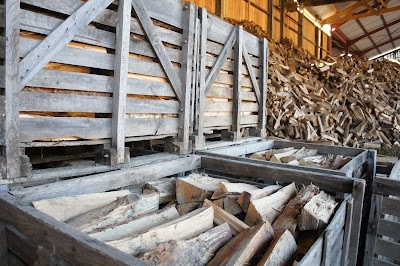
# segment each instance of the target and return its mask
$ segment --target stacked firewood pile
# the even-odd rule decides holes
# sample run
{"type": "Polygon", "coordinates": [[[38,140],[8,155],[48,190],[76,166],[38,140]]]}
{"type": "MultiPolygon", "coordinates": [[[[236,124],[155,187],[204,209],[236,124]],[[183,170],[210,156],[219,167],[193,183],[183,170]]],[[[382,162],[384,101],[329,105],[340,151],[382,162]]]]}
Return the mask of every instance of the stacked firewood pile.
{"type": "Polygon", "coordinates": [[[127,190],[42,200],[32,203],[37,209],[52,216],[56,219],[64,222],[87,234],[116,248],[139,258],[151,265],[291,265],[303,257],[327,226],[337,207],[337,202],[329,195],[313,185],[300,187],[300,192],[294,183],[285,186],[272,185],[261,188],[250,184],[240,183],[230,183],[228,180],[213,178],[203,174],[192,174],[183,178],[166,178],[146,183],[141,194],[131,193],[127,190]]]}
{"type": "MultiPolygon", "coordinates": [[[[269,67],[268,117],[267,128],[270,136],[289,139],[298,139],[312,141],[329,142],[333,144],[354,147],[381,147],[388,148],[400,145],[400,65],[387,60],[380,61],[368,60],[363,57],[342,57],[337,59],[329,57],[325,60],[319,60],[292,44],[288,39],[280,44],[270,41],[269,46],[270,50],[269,67]]],[[[260,37],[267,37],[263,31],[256,27],[253,23],[246,21],[239,23],[229,19],[228,21],[237,25],[243,25],[244,29],[260,37]]]]}

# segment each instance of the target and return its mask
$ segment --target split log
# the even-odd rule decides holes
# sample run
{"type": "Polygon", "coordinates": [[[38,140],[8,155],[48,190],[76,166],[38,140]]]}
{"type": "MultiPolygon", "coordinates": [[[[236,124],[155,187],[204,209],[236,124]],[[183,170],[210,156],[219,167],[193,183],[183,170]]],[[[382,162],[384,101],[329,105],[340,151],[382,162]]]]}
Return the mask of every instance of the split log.
{"type": "Polygon", "coordinates": [[[91,211],[66,221],[66,223],[85,233],[92,233],[104,230],[109,227],[123,224],[138,216],[158,210],[159,205],[158,194],[154,193],[152,194],[147,194],[143,195],[133,194],[119,198],[113,202],[107,205],[91,211]]]}
{"type": "Polygon", "coordinates": [[[291,183],[291,184],[266,197],[253,201],[250,204],[245,219],[245,223],[251,226],[263,222],[267,221],[273,223],[280,214],[284,207],[292,198],[296,196],[297,192],[296,188],[295,183],[291,183]]]}
{"type": "Polygon", "coordinates": [[[303,256],[306,254],[318,238],[319,236],[319,232],[317,231],[301,231],[300,234],[299,238],[297,242],[298,250],[298,256],[302,257],[303,256]]]}
{"type": "Polygon", "coordinates": [[[271,266],[290,265],[293,263],[294,259],[297,249],[297,245],[295,240],[290,232],[287,230],[282,233],[274,238],[274,240],[261,260],[258,264],[258,266],[271,266]]]}
{"type": "Polygon", "coordinates": [[[210,262],[207,266],[218,266],[229,265],[233,266],[240,265],[250,265],[254,264],[253,258],[260,252],[264,252],[272,240],[274,234],[271,225],[267,222],[265,222],[252,227],[245,230],[235,237],[224,246],[215,256],[210,262]]]}
{"type": "Polygon", "coordinates": [[[292,155],[280,158],[280,159],[283,163],[287,163],[292,161],[295,160],[299,161],[300,160],[307,157],[315,156],[318,154],[318,150],[314,149],[301,149],[292,155]]]}
{"type": "Polygon", "coordinates": [[[177,209],[180,215],[184,215],[193,211],[201,206],[201,203],[197,202],[192,203],[182,204],[176,206],[177,209]]]}
{"type": "Polygon", "coordinates": [[[224,223],[196,237],[189,240],[171,241],[159,244],[154,248],[140,255],[139,258],[150,265],[161,265],[168,266],[173,265],[180,266],[178,265],[185,266],[189,265],[196,266],[202,266],[207,264],[218,250],[229,241],[232,237],[228,224],[224,223]]]}
{"type": "Polygon", "coordinates": [[[143,189],[143,193],[154,193],[154,192],[159,194],[159,200],[160,204],[167,203],[174,199],[175,197],[176,182],[176,178],[165,178],[161,179],[148,182],[144,185],[143,189]]]}
{"type": "Polygon", "coordinates": [[[219,207],[223,209],[224,202],[224,198],[220,198],[222,199],[214,200],[213,199],[212,203],[219,207]]]}
{"type": "Polygon", "coordinates": [[[169,241],[186,239],[195,237],[213,228],[213,221],[214,213],[213,208],[201,208],[190,213],[164,224],[151,229],[142,234],[128,237],[118,240],[110,241],[106,243],[122,251],[135,256],[152,248],[157,244],[169,241]]]}
{"type": "Polygon", "coordinates": [[[192,174],[187,177],[183,178],[178,178],[176,182],[176,196],[178,204],[183,204],[195,202],[203,202],[207,197],[209,200],[216,189],[217,191],[219,183],[224,182],[230,182],[224,179],[212,178],[206,175],[196,174],[192,174]]]}
{"type": "Polygon", "coordinates": [[[315,195],[319,193],[319,188],[312,184],[302,188],[295,198],[292,199],[272,225],[275,233],[278,234],[282,233],[287,230],[295,236],[296,231],[298,222],[300,214],[303,208],[315,195]]]}
{"type": "Polygon", "coordinates": [[[120,225],[112,228],[109,228],[103,231],[91,234],[90,236],[98,240],[103,242],[116,240],[124,238],[132,235],[136,235],[149,229],[154,227],[165,223],[175,219],[180,216],[178,212],[175,207],[171,207],[157,212],[139,217],[125,224],[120,225]]]}
{"type": "Polygon", "coordinates": [[[270,160],[273,155],[278,154],[279,154],[292,151],[293,149],[294,151],[294,147],[290,147],[288,148],[278,149],[274,149],[268,150],[266,151],[264,157],[265,155],[266,160],[270,160]]]}
{"type": "Polygon", "coordinates": [[[239,197],[238,201],[237,201],[243,211],[247,212],[250,202],[271,195],[283,187],[279,185],[272,185],[270,186],[264,187],[263,189],[253,190],[249,192],[248,191],[244,191],[239,197]]]}
{"type": "Polygon", "coordinates": [[[289,151],[281,153],[276,153],[271,157],[270,161],[273,162],[282,162],[281,159],[292,155],[296,153],[298,150],[296,149],[294,149],[289,151]]]}
{"type": "Polygon", "coordinates": [[[265,155],[265,151],[260,151],[262,152],[257,152],[250,155],[249,158],[253,159],[266,160],[265,155]]]}
{"type": "Polygon", "coordinates": [[[236,236],[237,235],[244,230],[249,228],[249,226],[231,214],[221,208],[217,206],[212,202],[206,199],[204,202],[204,207],[212,207],[214,210],[214,223],[218,225],[220,225],[224,223],[228,223],[232,233],[232,235],[236,236]]]}
{"type": "Polygon", "coordinates": [[[304,207],[301,212],[299,219],[298,225],[300,230],[315,230],[319,229],[324,228],[328,225],[330,219],[333,214],[338,203],[329,195],[322,190],[319,194],[314,196],[304,207]]]}
{"type": "Polygon", "coordinates": [[[243,212],[242,211],[242,210],[237,202],[239,195],[229,195],[224,198],[224,202],[223,207],[226,211],[233,215],[237,215],[243,212]]]}
{"type": "Polygon", "coordinates": [[[224,197],[228,195],[239,195],[245,191],[249,192],[252,191],[260,189],[257,186],[245,183],[231,183],[221,182],[218,186],[218,187],[213,194],[211,198],[213,200],[219,199],[224,197]]]}
{"type": "Polygon", "coordinates": [[[37,201],[32,203],[34,207],[40,211],[49,215],[53,217],[59,221],[65,221],[74,217],[98,208],[109,204],[114,201],[119,197],[122,197],[130,194],[129,190],[118,191],[101,193],[95,193],[75,196],[71,196],[48,199],[37,201]]]}

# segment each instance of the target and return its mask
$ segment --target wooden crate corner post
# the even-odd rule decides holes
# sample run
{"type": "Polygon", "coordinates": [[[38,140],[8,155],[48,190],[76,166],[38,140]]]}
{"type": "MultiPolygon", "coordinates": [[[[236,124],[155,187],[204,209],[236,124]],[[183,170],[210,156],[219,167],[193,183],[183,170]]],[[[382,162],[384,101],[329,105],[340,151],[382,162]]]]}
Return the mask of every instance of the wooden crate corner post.
{"type": "Polygon", "coordinates": [[[5,223],[4,223],[0,221],[0,265],[8,265],[8,252],[6,234],[5,223]]]}

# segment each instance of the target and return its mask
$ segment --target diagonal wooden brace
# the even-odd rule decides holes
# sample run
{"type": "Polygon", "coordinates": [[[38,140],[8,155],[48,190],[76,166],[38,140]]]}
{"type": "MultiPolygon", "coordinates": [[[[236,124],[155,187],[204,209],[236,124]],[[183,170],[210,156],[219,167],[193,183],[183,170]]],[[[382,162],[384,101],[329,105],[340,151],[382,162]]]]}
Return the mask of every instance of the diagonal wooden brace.
{"type": "Polygon", "coordinates": [[[254,73],[254,72],[250,59],[245,42],[243,44],[243,54],[248,71],[249,72],[253,87],[254,90],[259,104],[261,104],[260,88],[259,87],[258,82],[254,73]]]}
{"type": "Polygon", "coordinates": [[[25,85],[49,62],[53,56],[63,49],[65,45],[69,43],[74,37],[78,33],[111,4],[114,0],[90,0],[68,18],[55,30],[49,35],[33,50],[20,62],[20,74],[21,78],[20,89],[21,91],[25,85]]]}

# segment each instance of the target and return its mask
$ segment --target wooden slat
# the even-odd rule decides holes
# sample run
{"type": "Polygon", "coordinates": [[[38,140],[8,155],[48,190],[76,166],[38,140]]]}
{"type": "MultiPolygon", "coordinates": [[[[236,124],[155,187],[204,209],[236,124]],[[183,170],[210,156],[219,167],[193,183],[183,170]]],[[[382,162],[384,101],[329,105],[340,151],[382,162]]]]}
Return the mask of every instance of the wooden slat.
{"type": "Polygon", "coordinates": [[[383,196],[374,194],[372,196],[371,208],[368,221],[368,227],[365,244],[365,250],[363,256],[363,260],[366,265],[371,265],[372,261],[374,257],[376,244],[376,240],[378,236],[378,231],[377,229],[381,227],[380,223],[382,220],[380,219],[383,196]]]}
{"type": "MultiPolygon", "coordinates": [[[[208,97],[213,98],[217,98],[232,99],[233,97],[233,91],[232,89],[218,86],[212,86],[208,94],[208,97]]],[[[254,92],[252,92],[242,91],[242,99],[245,101],[251,101],[255,102],[257,101],[254,92]]]]}
{"type": "MultiPolygon", "coordinates": [[[[100,113],[112,113],[112,97],[69,94],[42,93],[36,92],[21,92],[19,97],[20,101],[20,111],[47,112],[77,112],[100,113]]],[[[178,114],[179,104],[177,101],[169,100],[151,100],[132,98],[127,98],[127,113],[156,114],[178,114]]]]}
{"type": "MultiPolygon", "coordinates": [[[[111,119],[107,118],[80,118],[58,117],[43,117],[39,118],[20,118],[20,142],[29,142],[37,140],[52,139],[75,136],[84,139],[111,138],[111,119]]],[[[127,126],[126,133],[127,137],[154,135],[177,134],[178,122],[176,118],[127,118],[126,125],[127,126]]]]}
{"type": "Polygon", "coordinates": [[[342,252],[340,260],[337,262],[341,264],[339,265],[348,265],[349,261],[349,254],[350,241],[352,226],[352,221],[353,203],[354,199],[350,197],[347,201],[346,206],[346,218],[344,231],[343,244],[342,252]]]}
{"type": "Polygon", "coordinates": [[[391,172],[389,176],[389,179],[400,180],[400,159],[393,167],[391,172]]]}
{"type": "Polygon", "coordinates": [[[0,36],[0,59],[5,59],[5,49],[6,41],[4,36],[0,36]]]}
{"type": "Polygon", "coordinates": [[[0,221],[0,264],[3,265],[8,265],[8,259],[7,254],[8,256],[8,251],[6,235],[6,230],[5,223],[0,221]]]}
{"type": "Polygon", "coordinates": [[[400,240],[400,223],[395,221],[391,221],[383,219],[382,218],[379,222],[378,233],[380,235],[386,236],[391,238],[398,239],[400,240]]]}
{"type": "Polygon", "coordinates": [[[361,179],[354,179],[352,195],[353,199],[354,199],[353,204],[352,221],[352,225],[350,235],[349,261],[350,265],[356,265],[358,251],[359,247],[361,231],[361,224],[363,216],[363,211],[365,195],[366,181],[361,179]]]}
{"type": "Polygon", "coordinates": [[[6,23],[5,22],[6,15],[4,14],[6,14],[6,10],[4,5],[0,5],[0,26],[4,28],[5,28],[6,23]]]}
{"type": "Polygon", "coordinates": [[[141,0],[135,0],[137,1],[132,1],[132,5],[137,17],[146,33],[147,37],[151,44],[171,84],[179,100],[182,102],[184,97],[183,92],[183,88],[182,83],[171,62],[167,54],[164,46],[161,40],[147,11],[145,6],[141,0]]]}
{"type": "MultiPolygon", "coordinates": [[[[206,99],[205,106],[205,111],[208,112],[232,112],[233,103],[231,102],[223,102],[217,101],[210,99],[206,99]]],[[[243,102],[242,105],[241,111],[244,112],[257,112],[258,110],[258,104],[256,103],[243,102]]]]}
{"type": "Polygon", "coordinates": [[[376,248],[375,253],[379,255],[380,255],[393,259],[397,261],[400,261],[400,244],[385,240],[381,239],[377,239],[376,248]]]}
{"type": "Polygon", "coordinates": [[[97,0],[95,1],[91,0],[87,2],[73,14],[69,17],[37,46],[21,61],[20,66],[21,83],[20,88],[21,89],[49,62],[50,62],[53,56],[62,50],[65,45],[72,40],[75,35],[86,26],[99,14],[112,3],[112,0],[97,0]]]}
{"type": "MultiPolygon", "coordinates": [[[[225,147],[212,149],[206,149],[208,150],[203,153],[206,154],[211,154],[209,153],[223,155],[236,156],[240,156],[244,154],[249,154],[260,151],[260,149],[263,150],[267,150],[273,148],[273,141],[269,140],[271,141],[261,141],[251,142],[245,145],[233,145],[225,147]]],[[[202,154],[201,150],[199,153],[202,154]]]]}
{"type": "MultiPolygon", "coordinates": [[[[75,90],[112,93],[113,91],[113,77],[90,74],[86,74],[69,72],[52,70],[42,70],[33,80],[28,83],[28,86],[36,87],[75,90]]],[[[155,96],[163,96],[174,97],[175,95],[170,84],[154,81],[133,79],[129,78],[128,83],[127,94],[133,94],[155,96]]]]}
{"type": "MultiPolygon", "coordinates": [[[[21,29],[24,30],[41,34],[48,35],[61,24],[63,20],[37,13],[25,10],[21,10],[21,29]]],[[[87,26],[73,38],[73,40],[82,43],[94,45],[107,48],[115,49],[116,41],[115,33],[102,30],[87,26]]],[[[130,53],[156,58],[156,56],[150,44],[147,41],[135,38],[129,41],[129,49],[130,53]]],[[[174,62],[181,63],[181,51],[179,50],[166,47],[166,51],[171,60],[174,62]]],[[[167,41],[172,38],[167,39],[163,38],[163,41],[167,41]]],[[[170,34],[173,34],[172,30],[170,34]]]]}
{"type": "Polygon", "coordinates": [[[322,261],[323,241],[323,237],[319,237],[317,241],[315,242],[307,253],[299,263],[298,265],[302,266],[315,265],[321,265],[322,261]]]}
{"type": "MultiPolygon", "coordinates": [[[[206,49],[207,55],[209,55],[218,56],[222,51],[224,47],[221,45],[212,41],[208,40],[206,44],[207,44],[206,49]]],[[[257,57],[253,57],[253,55],[250,59],[252,63],[252,66],[257,68],[260,64],[260,59],[257,57]]],[[[232,59],[232,61],[234,57],[234,53],[232,50],[228,55],[228,59],[232,59]]],[[[246,68],[245,66],[244,68],[246,68]]]]}
{"type": "Polygon", "coordinates": [[[246,65],[252,82],[253,88],[257,97],[258,103],[261,104],[261,98],[260,89],[258,83],[258,81],[254,72],[253,68],[252,68],[250,59],[246,45],[246,43],[243,43],[243,56],[245,60],[246,61],[244,61],[246,65]]]}
{"type": "Polygon", "coordinates": [[[0,88],[5,88],[5,66],[0,66],[0,88]]]}
{"type": "Polygon", "coordinates": [[[383,199],[381,211],[381,214],[387,214],[391,215],[398,216],[400,217],[400,200],[392,198],[384,197],[383,199]]]}
{"type": "MultiPolygon", "coordinates": [[[[204,127],[224,126],[231,126],[232,124],[232,117],[230,116],[206,116],[204,119],[204,127]]],[[[247,115],[245,116],[241,116],[241,126],[247,125],[250,124],[257,124],[258,115],[247,115]]]]}
{"type": "Polygon", "coordinates": [[[383,261],[378,258],[374,258],[373,261],[373,265],[376,266],[395,266],[399,264],[397,264],[392,263],[385,261],[383,261]]]}
{"type": "Polygon", "coordinates": [[[259,69],[260,75],[260,82],[259,80],[260,88],[260,94],[261,100],[259,104],[259,109],[258,116],[259,114],[258,125],[258,129],[261,130],[260,135],[261,139],[266,137],[266,130],[267,112],[266,105],[267,101],[268,77],[268,60],[269,52],[267,39],[263,38],[261,39],[260,50],[261,50],[260,55],[261,64],[259,69]]]}
{"type": "Polygon", "coordinates": [[[357,170],[367,161],[368,157],[368,150],[365,151],[355,157],[343,167],[339,170],[343,172],[347,172],[351,173],[351,176],[353,176],[353,172],[357,170]]]}
{"type": "Polygon", "coordinates": [[[236,40],[234,48],[235,55],[234,58],[235,65],[234,70],[233,97],[232,120],[232,131],[234,135],[233,141],[237,141],[241,139],[241,126],[242,122],[241,118],[242,100],[241,96],[242,84],[242,73],[241,69],[243,62],[243,49],[244,45],[243,38],[243,29],[240,25],[240,27],[235,28],[236,32],[236,40]]]}
{"type": "Polygon", "coordinates": [[[20,190],[11,191],[16,197],[23,197],[24,202],[29,202],[50,198],[66,196],[79,195],[91,193],[103,192],[129,186],[138,185],[143,185],[147,182],[153,180],[184,172],[191,171],[200,167],[200,156],[192,156],[152,163],[128,169],[124,169],[110,172],[72,179],[50,184],[37,186],[20,190]]]}
{"type": "Polygon", "coordinates": [[[84,264],[113,265],[145,265],[141,261],[129,255],[96,240],[88,237],[62,222],[59,222],[29,206],[24,207],[19,205],[15,198],[3,192],[0,196],[0,220],[5,221],[15,226],[20,232],[34,240],[38,244],[49,250],[51,250],[71,264],[80,265],[84,264]]]}
{"type": "MultiPolygon", "coordinates": [[[[221,67],[221,70],[224,70],[229,72],[233,72],[234,68],[234,62],[226,60],[221,67]]],[[[206,65],[208,68],[212,68],[217,60],[218,58],[215,57],[208,54],[206,56],[206,65]]],[[[258,65],[254,66],[251,66],[251,68],[255,77],[258,78],[259,76],[258,69],[258,65]]],[[[244,76],[245,75],[247,76],[249,75],[249,71],[246,65],[243,64],[241,68],[244,76]]],[[[250,57],[249,59],[251,64],[253,65],[253,61],[250,57]]],[[[228,55],[228,59],[232,59],[233,61],[233,58],[229,58],[230,52],[228,55]]]]}
{"type": "Polygon", "coordinates": [[[400,197],[400,181],[398,180],[392,180],[387,178],[383,178],[377,177],[376,180],[374,188],[373,186],[374,193],[381,195],[390,195],[400,197]]]}
{"type": "Polygon", "coordinates": [[[341,265],[340,262],[343,252],[344,233],[344,232],[345,231],[341,230],[338,237],[333,245],[331,255],[330,253],[331,263],[328,265],[334,266],[341,265]]]}

